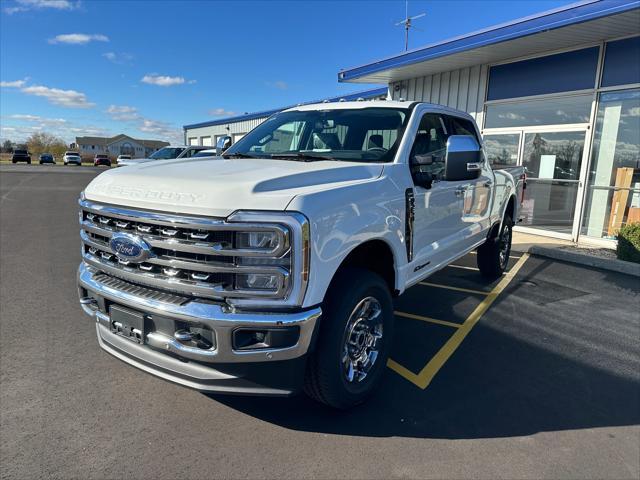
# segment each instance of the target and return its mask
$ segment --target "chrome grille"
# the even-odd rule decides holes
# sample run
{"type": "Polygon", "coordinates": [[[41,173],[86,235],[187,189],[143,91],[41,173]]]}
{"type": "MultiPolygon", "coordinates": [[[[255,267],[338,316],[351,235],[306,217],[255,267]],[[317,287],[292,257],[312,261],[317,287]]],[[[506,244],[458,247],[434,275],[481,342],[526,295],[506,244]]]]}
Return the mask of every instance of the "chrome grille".
{"type": "Polygon", "coordinates": [[[84,262],[107,274],[137,284],[190,296],[218,299],[235,298],[285,298],[290,287],[291,249],[289,242],[289,229],[277,224],[246,223],[236,224],[217,219],[182,216],[127,209],[80,200],[80,220],[84,262]],[[110,246],[111,237],[117,232],[138,236],[150,247],[151,256],[138,264],[116,255],[110,246]],[[248,248],[236,248],[236,236],[238,232],[275,232],[279,245],[270,249],[248,248]],[[243,289],[238,287],[238,274],[248,275],[255,274],[274,275],[277,281],[275,287],[268,289],[243,289]]]}

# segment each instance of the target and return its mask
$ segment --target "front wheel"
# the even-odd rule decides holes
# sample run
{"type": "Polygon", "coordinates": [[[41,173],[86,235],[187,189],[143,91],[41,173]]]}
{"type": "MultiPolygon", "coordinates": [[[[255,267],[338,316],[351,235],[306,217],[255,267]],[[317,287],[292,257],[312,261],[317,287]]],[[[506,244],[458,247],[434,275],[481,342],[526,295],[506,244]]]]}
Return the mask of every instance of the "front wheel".
{"type": "Polygon", "coordinates": [[[305,392],[316,400],[337,409],[345,409],[364,402],[374,390],[384,370],[389,353],[393,330],[393,306],[390,291],[385,281],[375,273],[360,268],[347,268],[338,273],[331,286],[324,301],[318,340],[314,351],[308,361],[305,382],[305,392]]]}
{"type": "Polygon", "coordinates": [[[506,214],[501,229],[497,237],[488,239],[485,244],[479,247],[477,251],[477,265],[482,275],[491,279],[495,279],[504,273],[508,265],[512,242],[513,221],[509,215],[506,214]]]}

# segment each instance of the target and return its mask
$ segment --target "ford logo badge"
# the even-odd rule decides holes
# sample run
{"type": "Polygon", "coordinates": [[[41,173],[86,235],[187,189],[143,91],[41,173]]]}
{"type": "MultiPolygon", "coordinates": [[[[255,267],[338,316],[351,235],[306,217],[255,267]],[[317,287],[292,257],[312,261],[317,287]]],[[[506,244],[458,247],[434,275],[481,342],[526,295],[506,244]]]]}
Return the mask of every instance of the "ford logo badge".
{"type": "Polygon", "coordinates": [[[149,245],[141,238],[134,235],[123,233],[115,233],[112,237],[109,243],[110,248],[120,259],[131,262],[140,263],[152,256],[151,249],[149,245]]]}

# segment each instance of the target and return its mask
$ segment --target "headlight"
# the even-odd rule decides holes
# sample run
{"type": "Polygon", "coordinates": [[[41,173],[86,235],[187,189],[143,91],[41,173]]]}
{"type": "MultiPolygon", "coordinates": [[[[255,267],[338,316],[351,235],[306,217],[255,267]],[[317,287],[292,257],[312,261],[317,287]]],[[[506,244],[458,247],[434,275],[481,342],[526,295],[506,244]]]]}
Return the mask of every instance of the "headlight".
{"type": "Polygon", "coordinates": [[[282,276],[280,275],[258,274],[238,274],[236,277],[236,289],[241,290],[258,290],[277,291],[281,282],[282,276]]]}
{"type": "Polygon", "coordinates": [[[239,224],[234,233],[234,249],[238,249],[235,260],[239,270],[235,275],[233,287],[237,293],[235,297],[232,292],[227,300],[228,303],[241,308],[290,307],[302,305],[308,281],[310,248],[309,249],[310,228],[308,220],[302,214],[294,212],[275,212],[239,211],[227,218],[227,222],[239,224]]]}
{"type": "Polygon", "coordinates": [[[238,232],[236,235],[236,244],[237,248],[244,248],[272,250],[278,246],[279,238],[275,232],[270,231],[266,232],[238,232]]]}

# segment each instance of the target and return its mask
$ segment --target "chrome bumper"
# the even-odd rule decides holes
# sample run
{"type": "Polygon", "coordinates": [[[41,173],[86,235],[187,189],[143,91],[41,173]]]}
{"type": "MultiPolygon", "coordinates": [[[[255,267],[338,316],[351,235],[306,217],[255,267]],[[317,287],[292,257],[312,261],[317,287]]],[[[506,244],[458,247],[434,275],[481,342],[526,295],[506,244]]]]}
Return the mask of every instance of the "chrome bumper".
{"type": "Polygon", "coordinates": [[[320,307],[296,313],[235,313],[224,310],[222,305],[193,300],[180,304],[170,298],[163,301],[162,295],[157,299],[123,290],[96,279],[98,271],[82,262],[78,271],[78,284],[81,308],[95,320],[99,343],[102,348],[128,363],[160,377],[200,390],[266,394],[288,394],[291,390],[254,384],[226,387],[244,375],[242,368],[236,369],[232,375],[221,371],[218,366],[267,364],[271,362],[285,363],[304,357],[310,346],[316,323],[321,315],[320,307]],[[215,345],[209,349],[190,347],[163,333],[149,331],[145,336],[143,345],[137,344],[111,332],[109,315],[104,306],[104,300],[139,311],[151,317],[155,315],[197,325],[204,325],[215,333],[215,345]],[[299,326],[299,338],[295,345],[285,348],[273,348],[254,350],[234,350],[232,343],[232,333],[236,328],[261,329],[290,327],[299,326]]]}

